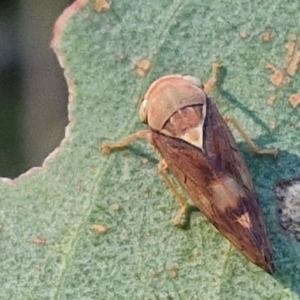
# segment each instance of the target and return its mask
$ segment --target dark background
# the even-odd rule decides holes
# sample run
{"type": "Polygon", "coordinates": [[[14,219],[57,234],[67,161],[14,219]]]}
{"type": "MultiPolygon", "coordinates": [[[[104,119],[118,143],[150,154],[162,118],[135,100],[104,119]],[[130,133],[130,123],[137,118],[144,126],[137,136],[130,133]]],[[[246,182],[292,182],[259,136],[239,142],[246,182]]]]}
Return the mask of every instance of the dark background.
{"type": "Polygon", "coordinates": [[[50,45],[54,23],[65,8],[74,1],[68,0],[53,0],[49,1],[33,0],[0,0],[0,7],[0,177],[8,177],[13,178],[19,175],[31,167],[41,165],[45,157],[59,145],[64,136],[65,127],[68,123],[67,114],[67,106],[68,96],[66,82],[63,76],[63,71],[60,67],[50,45]]]}

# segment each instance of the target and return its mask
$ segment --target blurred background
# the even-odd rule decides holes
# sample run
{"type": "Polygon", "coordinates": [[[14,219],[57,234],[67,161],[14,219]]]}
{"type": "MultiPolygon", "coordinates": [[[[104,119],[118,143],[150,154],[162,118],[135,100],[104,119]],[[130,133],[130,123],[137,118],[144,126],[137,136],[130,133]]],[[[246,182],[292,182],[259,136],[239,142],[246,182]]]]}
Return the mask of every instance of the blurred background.
{"type": "Polygon", "coordinates": [[[0,7],[0,177],[14,178],[32,167],[41,165],[46,156],[56,148],[64,137],[65,129],[68,122],[67,115],[67,106],[68,96],[66,82],[63,76],[63,71],[60,67],[54,53],[50,47],[52,36],[52,30],[55,22],[64,9],[74,1],[70,0],[0,0],[0,7]]]}

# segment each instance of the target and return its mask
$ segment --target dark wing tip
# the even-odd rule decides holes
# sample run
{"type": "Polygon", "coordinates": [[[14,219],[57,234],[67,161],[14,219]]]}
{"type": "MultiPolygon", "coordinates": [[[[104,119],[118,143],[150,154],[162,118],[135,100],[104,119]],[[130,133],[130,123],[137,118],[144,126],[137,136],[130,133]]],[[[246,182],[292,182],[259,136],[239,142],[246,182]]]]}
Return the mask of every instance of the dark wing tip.
{"type": "Polygon", "coordinates": [[[266,259],[266,263],[263,268],[265,271],[271,275],[274,275],[275,273],[275,267],[273,262],[271,261],[272,262],[267,262],[267,261],[266,259]]]}

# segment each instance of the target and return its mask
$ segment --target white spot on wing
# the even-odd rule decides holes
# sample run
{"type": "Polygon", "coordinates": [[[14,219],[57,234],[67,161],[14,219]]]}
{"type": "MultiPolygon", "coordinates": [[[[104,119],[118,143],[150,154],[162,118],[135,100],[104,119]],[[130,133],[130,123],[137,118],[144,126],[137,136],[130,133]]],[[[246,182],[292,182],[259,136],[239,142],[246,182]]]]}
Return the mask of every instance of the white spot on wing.
{"type": "Polygon", "coordinates": [[[197,127],[192,128],[185,133],[180,138],[193,145],[203,150],[203,126],[206,116],[206,104],[204,104],[202,108],[203,117],[201,121],[197,127]]]}
{"type": "Polygon", "coordinates": [[[244,228],[250,229],[252,226],[250,218],[248,213],[246,213],[242,215],[238,218],[237,217],[237,222],[241,224],[244,228]]]}
{"type": "Polygon", "coordinates": [[[189,130],[183,135],[180,138],[193,145],[201,149],[203,148],[203,127],[201,123],[198,127],[193,128],[189,130]]]}

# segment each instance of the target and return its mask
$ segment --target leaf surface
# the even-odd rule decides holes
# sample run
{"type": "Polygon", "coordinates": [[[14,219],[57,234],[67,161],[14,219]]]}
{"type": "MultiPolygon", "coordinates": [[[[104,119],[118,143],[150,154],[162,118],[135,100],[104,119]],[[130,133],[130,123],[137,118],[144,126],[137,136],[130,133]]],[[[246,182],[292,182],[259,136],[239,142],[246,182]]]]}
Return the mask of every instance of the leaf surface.
{"type": "Polygon", "coordinates": [[[244,0],[234,2],[229,0],[198,1],[194,0],[112,1],[108,11],[95,12],[93,1],[78,0],[64,12],[56,25],[52,44],[65,71],[70,91],[70,124],[67,130],[67,136],[60,148],[47,159],[42,168],[33,170],[13,181],[3,180],[0,184],[0,224],[4,226],[1,231],[0,271],[1,299],[250,299],[300,299],[300,245],[284,235],[277,224],[275,196],[272,189],[277,181],[297,176],[300,167],[299,108],[293,109],[288,102],[289,95],[298,92],[300,77],[296,74],[288,85],[276,89],[269,81],[271,73],[264,67],[270,62],[281,68],[285,67],[285,45],[291,34],[299,34],[300,1],[283,2],[279,0],[254,1],[244,0]],[[188,230],[174,228],[170,223],[178,208],[171,193],[157,175],[157,159],[150,145],[142,141],[135,142],[127,149],[104,156],[99,153],[99,144],[105,140],[116,140],[145,127],[138,120],[136,99],[141,99],[150,83],[160,76],[173,73],[190,74],[205,81],[209,78],[212,62],[219,62],[224,66],[218,88],[211,94],[217,101],[221,112],[235,117],[260,147],[277,148],[281,151],[278,159],[253,154],[237,133],[233,130],[251,172],[260,197],[274,249],[276,274],[272,277],[249,262],[215,230],[200,212],[193,212],[188,230]],[[152,67],[147,76],[138,77],[134,66],[141,59],[150,59],[152,67]],[[266,31],[272,32],[271,42],[262,42],[261,34],[266,31]],[[107,233],[98,233],[91,229],[96,224],[107,227],[107,233]],[[273,106],[266,105],[266,99],[275,93],[277,100],[273,106]],[[269,129],[272,121],[278,126],[273,130],[269,129]],[[37,243],[36,237],[45,242],[37,243]],[[114,204],[121,205],[117,211],[114,204]]]}

